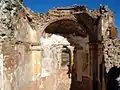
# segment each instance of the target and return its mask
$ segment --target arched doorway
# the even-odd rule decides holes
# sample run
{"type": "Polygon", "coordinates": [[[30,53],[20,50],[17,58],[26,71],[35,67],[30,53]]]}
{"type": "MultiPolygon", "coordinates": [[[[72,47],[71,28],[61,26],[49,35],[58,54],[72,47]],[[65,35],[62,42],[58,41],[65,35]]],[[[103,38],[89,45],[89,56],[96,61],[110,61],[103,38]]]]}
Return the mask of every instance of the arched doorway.
{"type": "MultiPolygon", "coordinates": [[[[54,69],[52,69],[53,72],[54,70],[56,74],[51,74],[48,76],[47,77],[45,81],[42,82],[47,82],[46,86],[47,85],[49,81],[53,79],[54,81],[53,83],[52,81],[52,86],[50,85],[47,86],[51,86],[51,90],[74,90],[72,89],[80,90],[78,89],[85,90],[85,89],[86,86],[90,88],[91,88],[90,85],[91,81],[90,83],[91,74],[90,65],[91,62],[89,56],[87,56],[85,55],[89,55],[89,46],[88,41],[89,43],[89,38],[87,32],[86,33],[86,28],[78,24],[76,21],[67,19],[62,19],[51,23],[47,26],[46,27],[42,33],[42,37],[40,37],[49,41],[45,41],[48,43],[43,49],[46,53],[46,57],[50,55],[49,52],[53,55],[50,56],[54,56],[54,54],[59,55],[57,56],[59,60],[57,60],[57,58],[54,59],[56,63],[56,60],[60,62],[60,64],[58,64],[57,69],[55,66],[57,65],[53,65],[54,69]],[[63,57],[67,57],[67,60],[69,57],[69,64],[65,64],[63,68],[63,63],[67,61],[66,59],[63,59],[63,57]],[[59,37],[65,38],[63,40],[59,41],[59,37]],[[51,52],[54,47],[59,47],[57,48],[51,52]],[[65,40],[69,43],[64,43],[65,41],[65,40]],[[54,35],[56,35],[57,36],[53,38],[54,35]],[[44,50],[47,48],[49,48],[48,50],[44,50]],[[53,53],[56,51],[58,51],[57,53],[53,53]],[[51,41],[55,43],[53,43],[49,42],[51,41]],[[56,41],[53,40],[56,38],[56,41]],[[60,54],[61,56],[61,57],[59,56],[60,54]],[[68,68],[65,67],[68,66],[68,68]],[[62,56],[65,55],[67,56],[62,56]],[[72,80],[70,80],[71,78],[72,80]],[[71,81],[71,83],[69,82],[71,81]],[[50,48],[51,47],[53,48],[50,48]],[[58,78],[55,78],[56,77],[58,78]],[[70,76],[70,79],[69,78],[70,76]]],[[[48,61],[52,61],[49,57],[48,61]]],[[[47,62],[47,58],[45,61],[47,62]]],[[[43,61],[44,63],[44,58],[43,61]]],[[[44,84],[45,86],[45,83],[44,84]]],[[[50,87],[49,88],[50,90],[50,87]]]]}

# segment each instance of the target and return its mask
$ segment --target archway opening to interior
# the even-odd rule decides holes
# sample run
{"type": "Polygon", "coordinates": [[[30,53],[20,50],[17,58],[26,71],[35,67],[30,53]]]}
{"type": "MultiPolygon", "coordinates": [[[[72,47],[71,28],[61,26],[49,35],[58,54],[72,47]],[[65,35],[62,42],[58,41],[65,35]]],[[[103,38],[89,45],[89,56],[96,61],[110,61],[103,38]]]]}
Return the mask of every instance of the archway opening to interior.
{"type": "MultiPolygon", "coordinates": [[[[41,44],[44,50],[43,51],[43,65],[44,65],[44,62],[50,62],[50,65],[49,69],[45,71],[45,68],[47,67],[48,69],[48,66],[44,66],[42,67],[46,67],[42,69],[43,74],[44,73],[49,71],[50,72],[48,75],[43,77],[48,77],[48,79],[46,79],[46,82],[49,82],[49,78],[51,78],[56,82],[50,83],[52,83],[51,90],[53,90],[53,87],[57,89],[55,90],[72,90],[74,89],[79,90],[80,88],[84,90],[86,90],[83,88],[86,88],[84,84],[83,80],[86,82],[90,77],[90,68],[89,52],[89,48],[88,41],[89,43],[89,38],[86,32],[85,28],[75,22],[76,21],[70,20],[58,20],[58,21],[51,23],[47,26],[42,34],[41,40],[41,44]],[[87,56],[85,55],[88,55],[87,58],[83,58],[87,56]],[[84,65],[85,67],[83,71],[83,69],[84,65]],[[80,85],[83,84],[82,86],[80,85]],[[87,80],[86,78],[87,76],[87,80]]],[[[89,84],[89,83],[90,82],[86,83],[89,84]]],[[[50,86],[49,84],[48,86],[50,86]]],[[[87,84],[86,86],[88,86],[87,84]]]]}

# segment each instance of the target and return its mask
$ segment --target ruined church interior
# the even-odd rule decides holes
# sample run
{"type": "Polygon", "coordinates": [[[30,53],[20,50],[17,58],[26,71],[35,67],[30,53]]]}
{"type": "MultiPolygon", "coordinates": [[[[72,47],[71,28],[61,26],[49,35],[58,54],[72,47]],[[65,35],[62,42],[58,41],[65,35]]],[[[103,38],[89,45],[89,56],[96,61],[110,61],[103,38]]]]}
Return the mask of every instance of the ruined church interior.
{"type": "Polygon", "coordinates": [[[22,0],[1,0],[0,3],[0,63],[0,90],[119,90],[120,88],[120,45],[120,41],[118,37],[118,29],[115,24],[114,12],[110,9],[104,5],[100,5],[99,9],[90,10],[87,6],[81,5],[77,5],[66,7],[60,7],[51,9],[46,13],[35,13],[23,4],[22,0]]]}

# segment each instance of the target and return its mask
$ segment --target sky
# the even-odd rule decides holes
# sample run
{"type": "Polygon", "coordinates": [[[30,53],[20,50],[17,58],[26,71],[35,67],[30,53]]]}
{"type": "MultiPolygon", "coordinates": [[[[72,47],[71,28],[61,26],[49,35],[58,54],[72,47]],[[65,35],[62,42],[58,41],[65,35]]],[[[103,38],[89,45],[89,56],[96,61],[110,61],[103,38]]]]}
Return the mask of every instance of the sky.
{"type": "Polygon", "coordinates": [[[120,18],[120,0],[23,0],[23,1],[25,5],[26,6],[30,8],[31,10],[37,13],[45,13],[50,9],[57,7],[66,6],[71,6],[75,4],[80,5],[87,5],[89,9],[95,9],[99,8],[100,4],[107,5],[108,5],[109,8],[114,12],[115,18],[115,23],[119,31],[119,38],[120,36],[120,20],[119,22],[120,18]]]}

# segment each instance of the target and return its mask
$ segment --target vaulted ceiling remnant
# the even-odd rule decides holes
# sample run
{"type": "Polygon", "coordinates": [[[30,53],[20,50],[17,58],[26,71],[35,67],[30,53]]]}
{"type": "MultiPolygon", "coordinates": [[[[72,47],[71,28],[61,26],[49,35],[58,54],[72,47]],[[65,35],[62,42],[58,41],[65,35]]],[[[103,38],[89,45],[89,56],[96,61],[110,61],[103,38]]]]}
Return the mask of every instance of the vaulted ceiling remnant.
{"type": "Polygon", "coordinates": [[[66,20],[62,19],[64,20],[60,20],[50,24],[45,30],[46,33],[50,33],[59,34],[73,34],[74,32],[75,35],[79,35],[83,37],[86,37],[87,35],[86,30],[79,26],[76,22],[77,21],[70,20],[64,19],[66,20]]]}
{"type": "Polygon", "coordinates": [[[87,15],[88,13],[88,9],[84,6],[74,6],[72,7],[68,7],[64,8],[64,7],[54,9],[49,11],[47,15],[48,19],[47,17],[45,21],[44,23],[46,23],[41,27],[43,27],[43,31],[44,30],[47,32],[52,31],[57,33],[58,32],[63,33],[67,32],[69,33],[73,33],[77,35],[85,37],[87,34],[87,33],[91,31],[91,33],[93,29],[91,28],[90,29],[90,25],[92,27],[92,25],[93,21],[92,23],[90,22],[94,20],[93,19],[89,14],[89,18],[88,16],[84,16],[87,15]],[[86,19],[87,19],[88,17],[89,21],[87,20],[86,19]],[[80,15],[82,14],[86,14],[84,15],[80,15]],[[85,23],[85,20],[87,21],[85,23]],[[48,28],[47,26],[48,24],[48,28]]]}

